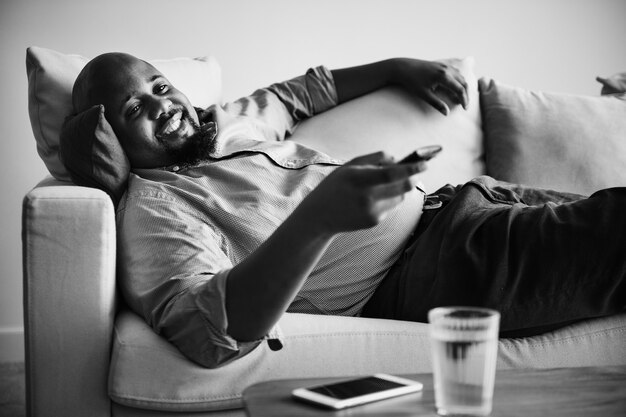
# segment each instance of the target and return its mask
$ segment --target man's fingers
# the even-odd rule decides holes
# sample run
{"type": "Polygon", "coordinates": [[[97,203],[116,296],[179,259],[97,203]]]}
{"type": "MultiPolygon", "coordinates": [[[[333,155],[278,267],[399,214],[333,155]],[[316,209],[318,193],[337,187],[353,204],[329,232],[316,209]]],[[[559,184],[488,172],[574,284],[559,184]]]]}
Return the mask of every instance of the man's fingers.
{"type": "Polygon", "coordinates": [[[461,74],[455,74],[451,79],[449,84],[445,86],[450,92],[453,96],[457,98],[457,102],[467,109],[469,103],[469,99],[467,89],[467,84],[461,74]]]}
{"type": "Polygon", "coordinates": [[[449,108],[447,104],[437,95],[435,91],[431,90],[426,90],[424,93],[423,99],[434,108],[441,113],[446,116],[449,114],[449,108]]]}
{"type": "Polygon", "coordinates": [[[358,177],[360,180],[373,186],[387,184],[391,184],[400,181],[408,180],[412,176],[427,169],[424,161],[420,161],[415,163],[399,164],[391,164],[373,168],[364,169],[358,177]]]}
{"type": "Polygon", "coordinates": [[[385,184],[377,186],[375,190],[375,198],[378,200],[382,200],[393,199],[401,196],[415,188],[409,179],[405,179],[389,184],[385,184]]]}
{"type": "MultiPolygon", "coordinates": [[[[457,68],[453,66],[444,65],[442,70],[438,71],[438,76],[433,80],[434,84],[431,88],[432,91],[436,93],[438,89],[442,91],[451,99],[457,103],[461,104],[466,109],[469,103],[468,92],[468,85],[463,76],[457,68]]],[[[444,114],[441,105],[437,106],[434,107],[444,114]]]]}
{"type": "Polygon", "coordinates": [[[455,74],[455,76],[450,76],[446,83],[439,85],[447,91],[452,98],[456,98],[456,101],[460,104],[466,109],[469,103],[469,99],[467,91],[467,84],[461,74],[455,74]]]}
{"type": "Polygon", "coordinates": [[[378,151],[380,152],[376,152],[357,157],[349,161],[346,165],[377,165],[379,166],[388,164],[393,163],[393,157],[382,151],[378,151]]]}
{"type": "Polygon", "coordinates": [[[468,91],[469,87],[464,77],[459,73],[457,76],[457,80],[461,86],[462,88],[462,105],[466,110],[469,105],[469,93],[468,91]]]}
{"type": "Polygon", "coordinates": [[[392,198],[381,200],[376,203],[376,210],[378,213],[378,221],[380,222],[386,218],[390,210],[391,210],[401,203],[404,199],[404,195],[400,195],[392,198]]]}

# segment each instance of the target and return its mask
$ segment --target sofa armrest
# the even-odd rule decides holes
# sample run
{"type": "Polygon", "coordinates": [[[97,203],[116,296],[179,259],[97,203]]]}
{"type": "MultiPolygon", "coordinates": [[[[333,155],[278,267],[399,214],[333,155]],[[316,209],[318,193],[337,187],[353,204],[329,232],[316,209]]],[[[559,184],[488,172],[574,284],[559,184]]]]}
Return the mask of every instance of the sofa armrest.
{"type": "Polygon", "coordinates": [[[28,416],[110,416],[110,403],[107,393],[107,385],[115,310],[115,264],[116,239],[114,209],[110,198],[100,190],[76,186],[47,178],[25,196],[23,204],[22,227],[27,408],[28,416]]]}

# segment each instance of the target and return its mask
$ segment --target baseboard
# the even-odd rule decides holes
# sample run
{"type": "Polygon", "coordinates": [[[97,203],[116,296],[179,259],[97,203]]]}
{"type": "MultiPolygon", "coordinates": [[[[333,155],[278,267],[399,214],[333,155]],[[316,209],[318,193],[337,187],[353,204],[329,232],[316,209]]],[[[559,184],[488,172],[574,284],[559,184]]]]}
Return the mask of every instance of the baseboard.
{"type": "Polygon", "coordinates": [[[5,327],[0,329],[0,362],[23,362],[25,357],[24,348],[24,327],[5,327]]]}

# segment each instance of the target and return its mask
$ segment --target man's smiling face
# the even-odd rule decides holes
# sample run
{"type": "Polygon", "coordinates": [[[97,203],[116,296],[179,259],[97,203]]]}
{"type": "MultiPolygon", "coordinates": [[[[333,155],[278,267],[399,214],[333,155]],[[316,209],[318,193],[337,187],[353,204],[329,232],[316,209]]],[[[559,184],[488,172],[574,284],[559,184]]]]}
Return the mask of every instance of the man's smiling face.
{"type": "Polygon", "coordinates": [[[185,148],[190,137],[199,131],[199,124],[196,112],[186,96],[179,91],[153,66],[128,54],[112,53],[102,55],[91,61],[79,77],[74,89],[74,106],[79,112],[94,104],[104,104],[105,114],[126,153],[133,168],[152,168],[166,166],[178,162],[176,154],[185,148]]]}

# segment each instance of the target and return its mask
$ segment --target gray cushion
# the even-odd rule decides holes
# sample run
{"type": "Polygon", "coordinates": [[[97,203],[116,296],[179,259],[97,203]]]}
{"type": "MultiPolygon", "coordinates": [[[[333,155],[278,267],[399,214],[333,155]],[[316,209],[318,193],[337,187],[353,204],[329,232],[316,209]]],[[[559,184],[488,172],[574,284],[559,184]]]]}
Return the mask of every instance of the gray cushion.
{"type": "Polygon", "coordinates": [[[486,164],[487,174],[499,179],[511,182],[587,195],[602,188],[626,185],[626,102],[610,96],[593,97],[529,91],[518,87],[511,87],[493,80],[481,79],[479,85],[485,142],[486,164]]]}

